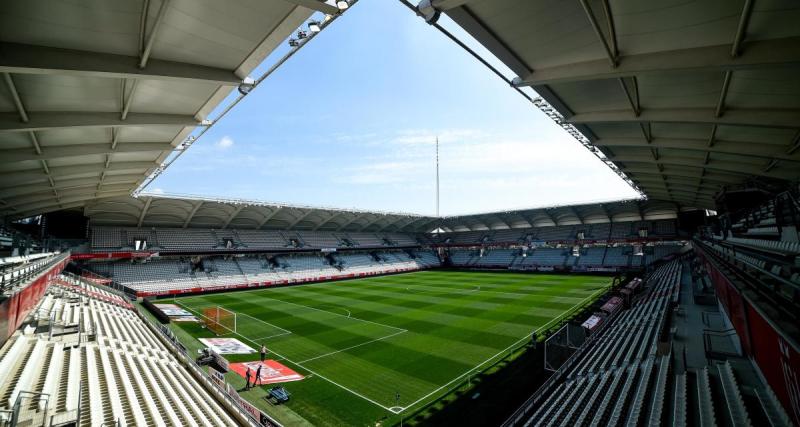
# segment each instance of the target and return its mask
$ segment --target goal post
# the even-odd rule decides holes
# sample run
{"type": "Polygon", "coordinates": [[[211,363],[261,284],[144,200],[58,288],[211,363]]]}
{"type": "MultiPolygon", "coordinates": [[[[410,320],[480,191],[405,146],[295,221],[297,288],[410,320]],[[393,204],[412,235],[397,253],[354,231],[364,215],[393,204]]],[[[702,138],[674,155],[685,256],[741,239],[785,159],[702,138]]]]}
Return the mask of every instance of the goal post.
{"type": "Polygon", "coordinates": [[[236,313],[221,306],[217,306],[215,307],[208,307],[203,310],[203,316],[205,321],[206,327],[217,335],[221,335],[232,332],[237,332],[237,318],[236,313]]]}

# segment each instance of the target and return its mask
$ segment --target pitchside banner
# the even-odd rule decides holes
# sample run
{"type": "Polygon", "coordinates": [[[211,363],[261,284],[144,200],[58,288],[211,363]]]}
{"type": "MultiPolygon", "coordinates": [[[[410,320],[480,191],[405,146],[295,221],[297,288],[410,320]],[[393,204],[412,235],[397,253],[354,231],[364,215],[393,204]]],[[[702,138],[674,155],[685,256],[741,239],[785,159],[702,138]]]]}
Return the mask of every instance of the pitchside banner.
{"type": "Polygon", "coordinates": [[[274,360],[268,360],[264,362],[257,361],[241,363],[233,363],[229,365],[231,369],[243,377],[246,377],[247,367],[251,372],[253,376],[261,365],[260,379],[262,384],[270,384],[302,380],[304,377],[282,364],[274,360]]]}
{"type": "Polygon", "coordinates": [[[256,352],[254,349],[246,345],[237,339],[233,338],[199,338],[198,340],[217,354],[247,354],[256,352]]]}

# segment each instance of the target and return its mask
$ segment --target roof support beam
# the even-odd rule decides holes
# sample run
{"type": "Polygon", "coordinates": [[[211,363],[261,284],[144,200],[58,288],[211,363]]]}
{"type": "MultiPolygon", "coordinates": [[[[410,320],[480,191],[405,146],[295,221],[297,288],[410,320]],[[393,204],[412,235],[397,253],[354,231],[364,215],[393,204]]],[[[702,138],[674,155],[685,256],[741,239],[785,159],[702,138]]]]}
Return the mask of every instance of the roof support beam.
{"type": "Polygon", "coordinates": [[[795,129],[800,121],[800,110],[731,110],[721,117],[715,117],[715,111],[710,109],[646,109],[638,116],[626,110],[602,111],[582,113],[576,114],[565,120],[573,124],[620,123],[662,122],[667,123],[690,123],[762,127],[785,128],[795,129]]]}
{"type": "Polygon", "coordinates": [[[629,91],[628,85],[623,77],[618,78],[621,86],[631,106],[633,113],[638,117],[641,111],[639,98],[638,93],[638,84],[635,76],[631,77],[633,89],[629,91]]]}
{"type": "MultiPolygon", "coordinates": [[[[96,165],[91,164],[87,165],[67,166],[49,168],[51,179],[85,178],[87,174],[98,176],[104,169],[103,165],[96,165]]],[[[40,182],[48,177],[47,175],[38,170],[15,171],[14,172],[0,173],[0,188],[7,188],[22,184],[33,182],[40,182]]],[[[108,171],[139,172],[143,170],[148,170],[157,166],[154,162],[118,162],[109,166],[108,171]]]]}
{"type": "Polygon", "coordinates": [[[339,211],[329,215],[326,219],[320,222],[317,226],[312,229],[312,231],[316,231],[318,230],[325,225],[329,223],[333,219],[343,214],[345,212],[343,211],[339,211]]]}
{"type": "Polygon", "coordinates": [[[162,0],[159,10],[152,28],[140,56],[139,65],[138,63],[139,68],[144,69],[147,65],[158,31],[162,23],[169,4],[169,0],[162,0]]]}
{"type": "Polygon", "coordinates": [[[76,128],[83,127],[112,127],[135,126],[169,126],[180,127],[201,125],[192,115],[157,114],[143,113],[130,113],[125,121],[120,120],[120,115],[116,113],[100,112],[37,112],[28,123],[21,123],[16,118],[16,114],[6,113],[0,113],[0,133],[7,132],[23,132],[43,130],[76,128]]]}
{"type": "Polygon", "coordinates": [[[39,209],[44,209],[48,207],[61,207],[61,206],[77,202],[83,202],[94,199],[98,197],[105,197],[122,196],[130,194],[128,190],[118,190],[106,192],[102,192],[96,195],[95,191],[94,190],[84,193],[74,193],[74,195],[67,195],[59,199],[58,200],[52,197],[35,202],[28,202],[15,206],[16,211],[20,212],[29,211],[35,211],[39,209]]]}
{"type": "MultiPolygon", "coordinates": [[[[600,40],[603,46],[612,68],[617,67],[617,58],[613,52],[606,37],[603,33],[602,29],[592,10],[589,0],[581,0],[581,4],[596,34],[600,40]]],[[[611,22],[612,17],[607,15],[607,19],[611,22]]],[[[613,29],[613,25],[609,25],[609,29],[613,29]]],[[[614,33],[609,36],[614,38],[614,33]]],[[[607,2],[604,2],[604,6],[607,6],[607,2]]],[[[607,12],[611,9],[605,9],[607,12]]]]}
{"type": "MultiPolygon", "coordinates": [[[[405,217],[398,217],[384,225],[379,229],[375,231],[376,233],[385,232],[385,230],[389,229],[396,226],[398,224],[408,219],[405,217]]],[[[396,232],[397,228],[395,228],[396,232]]]]}
{"type": "Polygon", "coordinates": [[[431,3],[434,8],[441,11],[448,11],[448,10],[463,6],[470,2],[472,0],[432,0],[431,3]]]}
{"type": "Polygon", "coordinates": [[[62,75],[122,79],[176,81],[182,81],[232,87],[240,85],[241,81],[231,70],[179,62],[150,59],[145,70],[137,66],[138,58],[130,56],[12,43],[0,42],[0,72],[17,74],[62,75]]]}
{"type": "Polygon", "coordinates": [[[725,102],[727,95],[730,82],[732,75],[733,70],[726,70],[724,75],[723,84],[717,104],[715,110],[715,117],[719,117],[723,115],[724,110],[725,106],[725,102]]]}
{"type": "Polygon", "coordinates": [[[375,214],[373,219],[367,222],[363,227],[358,230],[359,232],[363,232],[364,231],[371,226],[381,221],[384,217],[383,215],[375,214]]]}
{"type": "Polygon", "coordinates": [[[3,77],[9,91],[12,97],[15,106],[22,122],[27,123],[29,120],[26,109],[24,107],[15,85],[14,81],[9,72],[3,72],[3,77]]]}
{"type": "Polygon", "coordinates": [[[39,154],[32,152],[28,149],[18,149],[0,150],[0,164],[34,160],[50,160],[60,158],[80,157],[88,155],[108,154],[117,153],[155,153],[172,150],[171,143],[153,143],[151,142],[139,143],[134,142],[121,144],[118,149],[114,150],[105,144],[84,144],[49,147],[44,150],[39,149],[39,154]]]}
{"type": "Polygon", "coordinates": [[[754,0],[745,0],[737,29],[731,49],[730,55],[734,58],[739,56],[741,43],[745,37],[753,7],[754,0]]]}
{"type": "Polygon", "coordinates": [[[247,205],[242,204],[237,207],[225,221],[222,227],[220,228],[225,229],[226,229],[233,219],[237,218],[236,217],[247,205]]]}
{"type": "Polygon", "coordinates": [[[515,80],[515,86],[534,86],[569,82],[627,77],[645,73],[687,70],[744,70],[748,69],[781,66],[800,66],[800,38],[791,37],[779,39],[753,41],[742,43],[740,56],[732,59],[730,44],[651,53],[620,56],[617,67],[611,67],[606,59],[580,62],[545,68],[541,68],[529,73],[517,73],[521,78],[515,80]]]}
{"type": "Polygon", "coordinates": [[[447,10],[447,15],[456,23],[497,57],[502,62],[511,69],[512,72],[519,76],[525,76],[531,73],[532,69],[519,57],[501,40],[493,33],[472,13],[464,5],[447,10]]]}
{"type": "Polygon", "coordinates": [[[719,189],[720,185],[704,185],[700,186],[684,183],[675,183],[671,181],[664,181],[656,179],[642,179],[638,180],[643,184],[645,188],[667,188],[671,190],[682,190],[701,193],[714,193],[719,189]]]}
{"type": "Polygon", "coordinates": [[[295,220],[290,223],[286,228],[288,230],[292,229],[294,227],[301,222],[311,214],[314,212],[314,209],[308,209],[303,213],[295,218],[295,220]]]}
{"type": "MultiPolygon", "coordinates": [[[[49,184],[45,185],[34,185],[18,186],[0,190],[0,198],[4,199],[35,194],[51,193],[53,189],[49,184]]],[[[95,188],[98,182],[97,178],[83,178],[78,179],[59,181],[55,181],[55,190],[61,192],[67,192],[74,189],[87,188],[95,188]]],[[[126,188],[130,190],[135,186],[136,180],[141,177],[137,175],[134,178],[126,180],[124,179],[106,183],[104,189],[108,189],[114,186],[120,189],[126,188]]],[[[113,178],[121,178],[121,176],[113,178]]]]}
{"type": "MultiPolygon", "coordinates": [[[[690,186],[697,186],[697,182],[702,178],[699,176],[691,177],[668,175],[666,182],[672,184],[690,186]]],[[[640,173],[635,175],[635,179],[637,182],[648,183],[654,183],[659,184],[665,181],[661,179],[660,174],[652,173],[653,174],[640,173]]],[[[738,182],[738,180],[712,179],[706,179],[704,185],[712,187],[716,187],[733,183],[738,182]]]]}
{"type": "MultiPolygon", "coordinates": [[[[632,166],[626,166],[624,170],[638,179],[642,176],[651,176],[658,177],[660,180],[661,175],[653,170],[653,168],[649,165],[636,165],[632,166]]],[[[732,174],[722,171],[714,171],[714,182],[718,182],[722,184],[734,184],[742,182],[740,175],[732,174]]],[[[670,169],[669,174],[670,178],[675,177],[689,179],[698,179],[702,177],[700,171],[694,173],[694,169],[690,168],[690,171],[670,169]]]]}
{"type": "Polygon", "coordinates": [[[441,218],[417,217],[407,224],[402,227],[399,231],[409,232],[412,231],[417,231],[424,228],[427,233],[429,227],[438,222],[437,228],[443,226],[441,218]],[[412,227],[411,231],[408,227],[412,227]]]}
{"type": "Polygon", "coordinates": [[[355,215],[339,226],[336,230],[337,231],[341,231],[345,228],[358,220],[362,216],[356,215],[355,215]]]}
{"type": "Polygon", "coordinates": [[[187,228],[193,217],[203,204],[203,200],[196,202],[187,216],[182,226],[183,229],[187,228]]]}
{"type": "Polygon", "coordinates": [[[800,162],[800,157],[787,154],[784,146],[773,144],[767,144],[754,142],[722,141],[716,140],[714,145],[709,146],[707,140],[699,139],[669,138],[656,138],[649,142],[642,138],[620,137],[616,138],[605,138],[595,141],[594,145],[601,147],[627,147],[673,149],[707,152],[750,157],[777,158],[800,162]]]}
{"type": "Polygon", "coordinates": [[[145,217],[147,213],[152,202],[153,198],[149,197],[145,200],[145,204],[141,210],[137,223],[137,227],[141,227],[145,217]]]}
{"type": "Polygon", "coordinates": [[[332,15],[340,13],[340,10],[335,6],[324,0],[323,1],[317,0],[283,0],[286,2],[307,8],[313,10],[327,14],[332,15]]]}
{"type": "Polygon", "coordinates": [[[261,229],[265,224],[281,211],[283,209],[280,207],[276,207],[260,221],[257,226],[257,229],[261,229]]]}
{"type": "Polygon", "coordinates": [[[541,212],[546,216],[557,226],[558,224],[558,219],[554,216],[550,210],[551,209],[544,208],[546,209],[541,209],[541,212]]]}
{"type": "MultiPolygon", "coordinates": [[[[747,163],[721,162],[715,162],[708,165],[702,164],[702,161],[695,164],[691,163],[691,159],[681,158],[677,159],[673,158],[669,159],[663,158],[659,160],[659,164],[664,165],[671,165],[679,167],[706,169],[710,171],[721,171],[730,174],[742,176],[762,175],[785,180],[791,180],[793,176],[766,171],[756,166],[747,163]]],[[[626,164],[631,163],[638,163],[651,164],[655,162],[646,156],[632,156],[615,156],[612,160],[626,164]]]]}
{"type": "Polygon", "coordinates": [[[800,148],[800,130],[798,130],[798,131],[795,135],[786,152],[787,156],[792,154],[800,148]]]}

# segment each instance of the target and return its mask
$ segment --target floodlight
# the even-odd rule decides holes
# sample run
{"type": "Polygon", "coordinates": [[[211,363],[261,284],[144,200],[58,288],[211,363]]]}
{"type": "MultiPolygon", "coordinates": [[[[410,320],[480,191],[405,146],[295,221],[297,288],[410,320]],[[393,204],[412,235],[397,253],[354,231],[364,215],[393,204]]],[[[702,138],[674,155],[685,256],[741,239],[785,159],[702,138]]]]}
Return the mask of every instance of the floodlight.
{"type": "Polygon", "coordinates": [[[252,78],[248,76],[242,82],[238,87],[238,91],[243,95],[247,95],[255,86],[255,80],[252,78]]]}
{"type": "Polygon", "coordinates": [[[316,33],[321,31],[320,23],[317,21],[310,21],[308,24],[308,28],[312,33],[316,33]]]}
{"type": "Polygon", "coordinates": [[[295,39],[294,38],[290,38],[288,42],[288,43],[290,46],[291,47],[295,47],[299,46],[299,42],[295,39]]]}
{"type": "Polygon", "coordinates": [[[350,4],[348,0],[337,0],[336,3],[337,8],[342,11],[346,9],[350,6],[350,4]]]}
{"type": "Polygon", "coordinates": [[[306,31],[300,30],[298,30],[297,34],[297,38],[300,40],[305,39],[307,36],[308,35],[306,31]]]}

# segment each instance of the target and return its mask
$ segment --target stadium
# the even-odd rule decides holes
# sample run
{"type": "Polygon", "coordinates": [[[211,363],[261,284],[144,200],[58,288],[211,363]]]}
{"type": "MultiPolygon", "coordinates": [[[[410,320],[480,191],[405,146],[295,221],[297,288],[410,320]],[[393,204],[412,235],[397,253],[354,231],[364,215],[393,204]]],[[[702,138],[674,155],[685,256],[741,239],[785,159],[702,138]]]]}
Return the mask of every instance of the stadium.
{"type": "MultiPolygon", "coordinates": [[[[192,195],[157,191],[153,185],[203,147],[204,134],[233,121],[244,132],[269,134],[256,118],[238,117],[252,98],[289,92],[257,90],[335,31],[350,32],[350,15],[382,2],[350,0],[115,0],[7,0],[0,5],[0,313],[0,426],[212,425],[217,426],[606,426],[800,426],[800,5],[791,0],[453,0],[391,1],[429,37],[437,37],[524,106],[524,114],[535,115],[637,196],[589,202],[602,184],[581,181],[582,202],[556,203],[541,199],[537,207],[475,206],[480,214],[440,214],[439,139],[436,143],[435,214],[290,203],[204,195],[203,185],[186,180],[192,195]]],[[[302,179],[300,173],[272,175],[266,186],[290,188],[302,179]]],[[[514,184],[520,195],[546,191],[526,181],[514,184]]],[[[296,129],[329,118],[306,114],[296,129]]],[[[373,81],[352,79],[331,86],[372,85],[373,81]]],[[[343,192],[359,192],[352,182],[336,181],[343,192]]],[[[313,68],[300,77],[309,84],[320,75],[313,68]]],[[[524,157],[522,153],[500,152],[496,157],[524,157]]],[[[385,54],[363,47],[363,56],[385,54]]],[[[552,176],[551,185],[570,178],[552,176]]]]}

